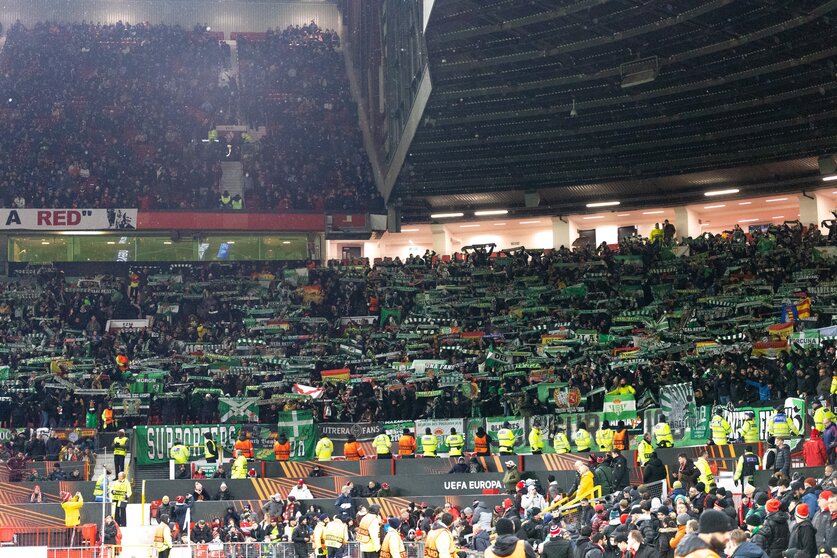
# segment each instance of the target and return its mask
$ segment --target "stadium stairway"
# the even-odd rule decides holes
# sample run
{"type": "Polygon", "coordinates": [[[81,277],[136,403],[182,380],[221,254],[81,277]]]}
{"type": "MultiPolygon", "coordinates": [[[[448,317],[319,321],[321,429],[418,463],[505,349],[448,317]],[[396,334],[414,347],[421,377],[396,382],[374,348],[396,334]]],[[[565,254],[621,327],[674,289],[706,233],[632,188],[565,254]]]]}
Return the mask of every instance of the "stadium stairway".
{"type": "Polygon", "coordinates": [[[222,175],[219,190],[219,194],[226,190],[233,198],[237,193],[244,199],[244,179],[243,164],[239,161],[234,161],[230,162],[222,162],[222,175]]]}

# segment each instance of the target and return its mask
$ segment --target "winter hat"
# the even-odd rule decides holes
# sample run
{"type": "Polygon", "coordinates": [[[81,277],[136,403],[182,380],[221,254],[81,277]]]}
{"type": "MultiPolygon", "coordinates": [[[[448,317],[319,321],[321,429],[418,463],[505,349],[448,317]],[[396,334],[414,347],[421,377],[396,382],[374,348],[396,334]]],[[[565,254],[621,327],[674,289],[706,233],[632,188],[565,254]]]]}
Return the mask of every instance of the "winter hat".
{"type": "Polygon", "coordinates": [[[804,519],[808,518],[809,513],[809,509],[808,505],[803,503],[796,506],[795,510],[795,514],[797,518],[804,519]]]}
{"type": "Polygon", "coordinates": [[[525,484],[523,481],[519,481],[516,486],[517,491],[518,490],[522,490],[525,486],[525,484]]]}
{"type": "Polygon", "coordinates": [[[381,488],[384,489],[389,489],[390,487],[389,483],[385,482],[381,484],[381,488]]]}
{"type": "Polygon", "coordinates": [[[682,482],[678,480],[679,481],[675,481],[672,486],[675,489],[681,489],[682,487],[682,482]]]}
{"type": "Polygon", "coordinates": [[[297,483],[298,486],[300,486],[304,484],[304,483],[303,479],[299,479],[297,483]]]}
{"type": "Polygon", "coordinates": [[[507,498],[503,500],[503,509],[506,510],[512,507],[513,503],[513,501],[511,499],[507,498]]]}
{"type": "Polygon", "coordinates": [[[685,526],[691,518],[692,517],[685,513],[680,513],[682,514],[677,515],[676,521],[678,526],[685,526]]]}
{"type": "Polygon", "coordinates": [[[790,484],[790,488],[794,491],[800,490],[804,488],[804,485],[802,481],[796,480],[790,484]]]}
{"type": "Polygon", "coordinates": [[[766,504],[766,511],[769,513],[774,513],[779,511],[781,504],[779,500],[773,499],[769,499],[766,504]]]}
{"type": "Polygon", "coordinates": [[[761,492],[756,496],[755,501],[755,503],[759,506],[765,506],[768,500],[768,496],[765,492],[761,492]]]}
{"type": "Polygon", "coordinates": [[[561,529],[559,525],[555,524],[554,524],[550,527],[549,534],[550,536],[555,537],[560,536],[561,534],[561,529]]]}
{"type": "Polygon", "coordinates": [[[505,518],[501,518],[497,520],[495,525],[495,529],[497,536],[506,535],[511,535],[515,533],[514,523],[509,519],[505,518]]]}
{"type": "Polygon", "coordinates": [[[811,432],[811,436],[815,438],[819,436],[820,433],[818,429],[814,428],[811,432]]]}
{"type": "Polygon", "coordinates": [[[627,522],[629,515],[627,514],[622,514],[619,519],[621,524],[625,524],[627,522]]]}
{"type": "Polygon", "coordinates": [[[757,527],[763,525],[763,520],[759,514],[754,513],[750,515],[746,518],[745,523],[750,526],[757,527]]]}
{"type": "Polygon", "coordinates": [[[388,519],[388,523],[391,529],[397,529],[399,528],[401,524],[401,520],[399,518],[391,517],[388,519]]]}
{"type": "Polygon", "coordinates": [[[546,513],[543,517],[543,522],[546,524],[550,523],[553,519],[553,515],[550,513],[546,513]]]}
{"type": "Polygon", "coordinates": [[[473,513],[473,509],[470,507],[466,507],[462,510],[462,514],[465,515],[472,515],[473,513]]]}
{"type": "Polygon", "coordinates": [[[597,513],[604,511],[604,507],[600,502],[598,505],[597,503],[594,509],[597,513]]]}
{"type": "Polygon", "coordinates": [[[819,494],[818,499],[823,499],[827,500],[834,494],[830,491],[828,490],[824,490],[826,491],[823,491],[819,494]]]}
{"type": "Polygon", "coordinates": [[[701,515],[699,521],[699,534],[724,533],[731,530],[730,520],[728,515],[719,511],[710,509],[704,511],[701,515]]]}

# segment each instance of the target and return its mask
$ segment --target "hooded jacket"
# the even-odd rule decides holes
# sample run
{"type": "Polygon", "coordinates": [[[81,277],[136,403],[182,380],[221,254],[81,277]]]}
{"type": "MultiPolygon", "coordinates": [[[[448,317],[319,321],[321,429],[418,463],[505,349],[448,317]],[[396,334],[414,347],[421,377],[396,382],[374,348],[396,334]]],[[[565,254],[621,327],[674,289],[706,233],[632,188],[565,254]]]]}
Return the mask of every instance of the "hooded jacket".
{"type": "Polygon", "coordinates": [[[502,535],[497,537],[491,549],[496,556],[501,557],[510,556],[514,551],[518,543],[521,543],[524,547],[526,558],[538,558],[534,550],[528,542],[522,541],[512,534],[513,535],[502,535]]]}
{"type": "Polygon", "coordinates": [[[789,549],[790,535],[790,531],[788,523],[788,514],[782,510],[774,513],[769,513],[764,519],[764,523],[760,533],[764,536],[766,546],[764,549],[770,558],[782,558],[784,550],[789,549]]]}
{"type": "Polygon", "coordinates": [[[475,507],[474,507],[472,519],[472,525],[476,525],[479,524],[483,529],[487,531],[491,530],[491,525],[493,516],[492,512],[484,501],[479,501],[475,507]]]}
{"type": "Polygon", "coordinates": [[[511,467],[506,469],[503,477],[502,482],[507,492],[511,493],[515,492],[518,482],[520,482],[520,473],[517,467],[511,467]]]}
{"type": "Polygon", "coordinates": [[[811,438],[804,443],[803,448],[803,460],[806,467],[815,467],[824,466],[827,462],[827,452],[825,444],[819,434],[812,432],[811,438]]]}
{"type": "Polygon", "coordinates": [[[734,552],[731,558],[769,558],[762,548],[750,541],[744,541],[734,552]]]}

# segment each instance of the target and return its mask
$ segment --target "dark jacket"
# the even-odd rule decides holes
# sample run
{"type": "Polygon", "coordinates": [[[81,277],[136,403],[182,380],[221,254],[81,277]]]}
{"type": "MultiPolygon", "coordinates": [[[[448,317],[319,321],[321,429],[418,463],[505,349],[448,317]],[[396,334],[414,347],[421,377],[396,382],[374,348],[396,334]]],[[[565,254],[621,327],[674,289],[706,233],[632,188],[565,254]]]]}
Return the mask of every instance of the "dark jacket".
{"type": "Polygon", "coordinates": [[[781,449],[777,448],[776,451],[776,456],[774,464],[774,471],[781,471],[785,473],[785,475],[790,476],[789,472],[791,464],[790,451],[789,445],[785,444],[781,449]]]}
{"type": "Polygon", "coordinates": [[[203,528],[199,524],[195,524],[191,531],[191,538],[192,542],[199,543],[207,543],[211,542],[213,538],[212,534],[212,530],[208,523],[204,523],[203,528]]]}
{"type": "Polygon", "coordinates": [[[104,529],[104,543],[110,545],[115,545],[118,532],[117,525],[114,521],[110,523],[106,523],[104,529]]]}
{"type": "Polygon", "coordinates": [[[790,531],[788,523],[788,513],[781,511],[770,513],[765,517],[761,532],[765,538],[767,547],[763,548],[770,558],[782,558],[784,550],[789,549],[790,535],[790,531]]]}
{"type": "Polygon", "coordinates": [[[660,556],[659,552],[653,547],[647,544],[643,543],[639,547],[632,558],[659,558],[660,556]]]}
{"type": "Polygon", "coordinates": [[[542,551],[541,558],[570,558],[571,555],[570,550],[570,542],[561,537],[551,539],[545,543],[544,543],[542,551]]]}
{"type": "Polygon", "coordinates": [[[307,525],[297,525],[292,532],[291,539],[295,546],[299,546],[307,549],[308,542],[306,540],[309,536],[309,531],[307,525]]]}
{"type": "Polygon", "coordinates": [[[519,542],[524,547],[526,558],[536,558],[536,554],[533,548],[526,542],[519,539],[514,535],[502,535],[497,538],[492,548],[493,553],[497,556],[510,556],[514,551],[519,542]]]}
{"type": "Polygon", "coordinates": [[[575,541],[575,548],[573,551],[573,558],[584,558],[585,555],[591,544],[589,537],[581,537],[575,541]]]}
{"type": "Polygon", "coordinates": [[[637,524],[637,529],[641,532],[645,544],[653,546],[656,542],[658,540],[660,525],[659,519],[655,515],[651,515],[650,518],[641,520],[637,524]]]}
{"type": "Polygon", "coordinates": [[[661,558],[672,558],[674,555],[674,549],[670,546],[670,542],[678,532],[677,528],[671,527],[664,527],[659,530],[659,535],[657,547],[661,558]]]}
{"type": "Polygon", "coordinates": [[[817,552],[817,546],[815,534],[815,530],[810,520],[806,519],[798,522],[794,527],[790,534],[790,542],[787,548],[790,550],[804,550],[807,556],[812,557],[816,556],[817,552]]]}
{"type": "Polygon", "coordinates": [[[682,482],[683,486],[686,490],[697,483],[700,473],[691,459],[687,458],[685,464],[679,468],[678,472],[680,481],[682,482]]]}
{"type": "Polygon", "coordinates": [[[227,501],[232,500],[234,499],[229,490],[223,490],[223,491],[219,489],[220,490],[216,493],[215,500],[218,501],[227,501]]]}
{"type": "Polygon", "coordinates": [[[629,474],[627,460],[624,455],[621,454],[612,460],[613,474],[613,486],[614,490],[621,490],[629,485],[629,474]]]}
{"type": "Polygon", "coordinates": [[[818,548],[825,546],[830,530],[831,513],[827,511],[818,511],[812,520],[812,525],[814,526],[816,533],[816,542],[818,548]]]}
{"type": "Polygon", "coordinates": [[[744,541],[734,552],[731,558],[768,558],[768,556],[760,546],[749,541],[744,541]]]}
{"type": "Polygon", "coordinates": [[[491,544],[488,531],[483,529],[478,534],[473,537],[472,545],[474,550],[480,552],[484,552],[491,544]]]}
{"type": "Polygon", "coordinates": [[[643,482],[647,484],[665,479],[667,475],[665,466],[659,458],[652,458],[645,465],[643,473],[643,482]]]}

